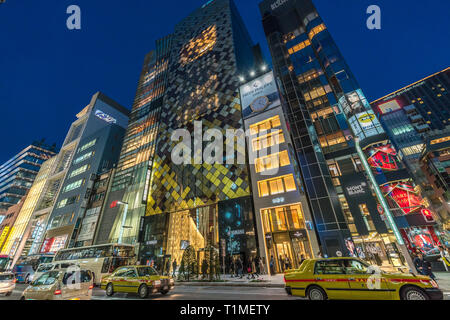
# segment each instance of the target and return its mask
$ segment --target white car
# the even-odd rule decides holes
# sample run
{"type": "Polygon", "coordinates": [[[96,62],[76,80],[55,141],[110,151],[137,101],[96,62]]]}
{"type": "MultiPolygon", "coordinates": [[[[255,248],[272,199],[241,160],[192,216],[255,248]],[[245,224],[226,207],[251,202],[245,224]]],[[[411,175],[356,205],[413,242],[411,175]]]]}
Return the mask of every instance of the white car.
{"type": "MultiPolygon", "coordinates": [[[[51,271],[59,269],[66,269],[75,264],[61,263],[42,263],[44,264],[40,264],[38,268],[35,273],[34,272],[33,278],[37,280],[38,279],[45,273],[51,271]]],[[[32,278],[31,281],[33,280],[32,278]]]]}
{"type": "Polygon", "coordinates": [[[11,273],[0,273],[0,294],[4,294],[6,296],[10,296],[14,290],[16,286],[15,274],[11,273]]]}

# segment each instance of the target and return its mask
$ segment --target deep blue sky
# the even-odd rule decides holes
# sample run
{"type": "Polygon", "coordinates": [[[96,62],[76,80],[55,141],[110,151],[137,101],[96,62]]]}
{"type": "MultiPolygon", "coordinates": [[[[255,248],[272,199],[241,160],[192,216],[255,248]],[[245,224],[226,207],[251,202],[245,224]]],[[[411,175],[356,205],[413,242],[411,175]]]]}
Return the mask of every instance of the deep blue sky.
{"type": "MultiPolygon", "coordinates": [[[[60,146],[76,113],[88,104],[92,94],[99,90],[131,109],[144,55],[154,48],[154,40],[172,32],[175,24],[207,0],[166,0],[162,1],[146,0],[8,0],[0,6],[0,134],[2,141],[0,163],[4,162],[31,142],[45,137],[49,143],[55,142],[60,146]],[[72,4],[80,5],[82,12],[82,31],[69,31],[66,27],[66,8],[72,4]]],[[[315,0],[316,5],[361,86],[371,101],[430,74],[449,66],[450,38],[449,18],[450,0],[315,0]],[[382,31],[369,31],[366,27],[366,8],[373,3],[382,8],[382,31]]],[[[259,0],[235,0],[255,42],[260,42],[269,58],[258,9],[259,0]]]]}

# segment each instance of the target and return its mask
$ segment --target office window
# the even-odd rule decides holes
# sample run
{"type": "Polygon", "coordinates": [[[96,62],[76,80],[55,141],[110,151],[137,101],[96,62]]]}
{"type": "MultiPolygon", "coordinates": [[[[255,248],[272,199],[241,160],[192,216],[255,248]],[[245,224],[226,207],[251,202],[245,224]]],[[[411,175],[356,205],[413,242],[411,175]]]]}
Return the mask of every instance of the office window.
{"type": "Polygon", "coordinates": [[[97,140],[98,139],[95,139],[83,145],[78,151],[78,153],[82,152],[92,147],[96,144],[97,140]]]}
{"type": "Polygon", "coordinates": [[[88,159],[94,155],[96,153],[94,152],[90,152],[88,153],[83,155],[74,160],[74,162],[72,163],[76,164],[80,163],[88,159]]]}
{"type": "Polygon", "coordinates": [[[296,191],[296,186],[295,181],[292,174],[288,175],[258,182],[259,194],[260,197],[263,197],[271,195],[275,195],[287,192],[296,191]]]}
{"type": "Polygon", "coordinates": [[[84,166],[71,172],[70,176],[69,174],[69,179],[79,175],[87,171],[90,167],[90,165],[84,165],[84,166]]]}
{"type": "Polygon", "coordinates": [[[253,139],[252,142],[253,151],[258,151],[262,149],[268,148],[275,145],[280,144],[285,142],[285,139],[281,129],[273,132],[258,138],[253,139]]]}
{"type": "Polygon", "coordinates": [[[309,33],[309,37],[311,40],[314,36],[323,31],[327,28],[325,26],[323,23],[313,28],[309,33]]]}
{"type": "Polygon", "coordinates": [[[306,40],[302,42],[289,49],[288,50],[289,54],[291,55],[311,45],[311,44],[310,40],[306,40]]]}
{"type": "Polygon", "coordinates": [[[254,135],[259,133],[262,131],[267,131],[274,128],[280,127],[281,125],[280,117],[278,115],[276,116],[258,123],[254,124],[250,126],[251,134],[254,135]]]}
{"type": "Polygon", "coordinates": [[[258,173],[286,166],[290,164],[290,161],[288,151],[283,151],[283,152],[256,159],[255,166],[256,172],[258,173]]]}
{"type": "Polygon", "coordinates": [[[76,189],[80,187],[84,184],[84,179],[80,179],[82,180],[79,180],[75,182],[68,185],[64,188],[64,192],[68,192],[76,189]]]}

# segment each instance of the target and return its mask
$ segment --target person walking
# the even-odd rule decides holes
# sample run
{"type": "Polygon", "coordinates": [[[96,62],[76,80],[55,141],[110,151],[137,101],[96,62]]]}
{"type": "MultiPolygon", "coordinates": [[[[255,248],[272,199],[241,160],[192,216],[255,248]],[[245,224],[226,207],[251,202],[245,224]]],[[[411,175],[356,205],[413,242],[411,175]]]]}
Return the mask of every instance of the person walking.
{"type": "Polygon", "coordinates": [[[238,275],[241,280],[243,277],[243,267],[244,269],[243,263],[240,257],[238,257],[237,260],[238,275]]]}
{"type": "Polygon", "coordinates": [[[275,261],[273,256],[271,256],[270,263],[270,271],[271,275],[275,275],[275,271],[274,266],[275,268],[275,261]]]}
{"type": "Polygon", "coordinates": [[[291,269],[291,264],[290,260],[288,256],[285,256],[285,258],[284,262],[285,268],[284,270],[286,271],[291,269]]]}
{"type": "Polygon", "coordinates": [[[229,267],[229,271],[232,278],[234,277],[235,273],[235,263],[234,258],[231,258],[229,267]]]}
{"type": "Polygon", "coordinates": [[[440,245],[439,249],[441,257],[441,261],[443,262],[444,267],[447,273],[449,270],[449,268],[448,268],[450,261],[448,255],[448,251],[443,248],[445,247],[441,246],[440,245]]]}
{"type": "Polygon", "coordinates": [[[254,263],[255,274],[256,278],[259,278],[261,274],[260,265],[260,260],[261,260],[259,256],[257,256],[254,258],[253,265],[254,263]]]}
{"type": "Polygon", "coordinates": [[[174,279],[176,274],[177,262],[175,258],[172,264],[172,268],[173,268],[172,272],[172,276],[174,279]]]}
{"type": "Polygon", "coordinates": [[[261,259],[260,257],[259,261],[259,265],[260,273],[261,275],[265,275],[266,273],[264,261],[266,259],[261,259]]]}

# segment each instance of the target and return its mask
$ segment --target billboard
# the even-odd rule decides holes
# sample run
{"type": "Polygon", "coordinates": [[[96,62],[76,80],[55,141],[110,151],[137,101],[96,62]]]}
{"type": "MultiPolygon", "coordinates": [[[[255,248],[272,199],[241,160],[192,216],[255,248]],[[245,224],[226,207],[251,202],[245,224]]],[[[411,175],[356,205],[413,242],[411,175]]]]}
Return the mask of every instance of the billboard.
{"type": "Polygon", "coordinates": [[[368,162],[370,166],[376,170],[376,173],[381,173],[384,171],[395,171],[399,169],[399,166],[397,160],[397,152],[390,144],[379,147],[375,147],[368,150],[368,162]]]}
{"type": "Polygon", "coordinates": [[[362,140],[367,138],[373,136],[384,133],[384,130],[381,125],[375,114],[372,110],[370,110],[358,114],[354,116],[349,119],[350,126],[352,127],[354,134],[362,140]]]}
{"type": "Polygon", "coordinates": [[[241,102],[243,115],[244,119],[254,115],[273,108],[281,105],[281,102],[275,78],[272,71],[255,79],[240,87],[241,102]]]}
{"type": "Polygon", "coordinates": [[[423,201],[419,194],[415,190],[413,186],[407,183],[393,183],[383,186],[382,189],[383,193],[389,197],[403,213],[403,214],[407,215],[417,211],[422,208],[423,201]]]}

